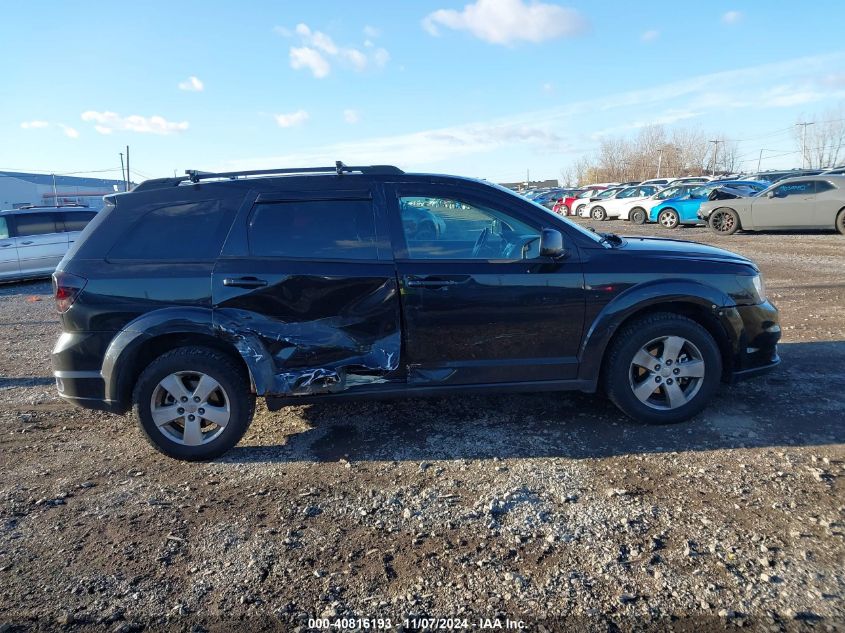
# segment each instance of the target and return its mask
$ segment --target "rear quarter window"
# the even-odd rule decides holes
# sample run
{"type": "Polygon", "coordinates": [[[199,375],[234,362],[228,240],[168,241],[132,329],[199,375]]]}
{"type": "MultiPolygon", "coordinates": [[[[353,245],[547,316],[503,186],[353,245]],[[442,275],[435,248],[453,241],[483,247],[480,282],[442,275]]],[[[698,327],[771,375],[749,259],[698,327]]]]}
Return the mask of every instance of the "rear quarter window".
{"type": "Polygon", "coordinates": [[[240,200],[236,203],[223,199],[171,204],[154,208],[143,215],[115,242],[106,259],[115,260],[206,261],[215,259],[219,254],[240,200]]]}

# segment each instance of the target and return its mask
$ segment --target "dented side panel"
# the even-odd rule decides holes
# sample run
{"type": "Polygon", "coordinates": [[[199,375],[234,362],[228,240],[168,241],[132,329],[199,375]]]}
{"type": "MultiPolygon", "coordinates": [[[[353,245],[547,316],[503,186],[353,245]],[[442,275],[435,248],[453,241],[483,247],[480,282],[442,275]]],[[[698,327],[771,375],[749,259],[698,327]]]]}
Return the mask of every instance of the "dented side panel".
{"type": "Polygon", "coordinates": [[[400,367],[401,337],[398,289],[392,262],[313,262],[266,258],[226,258],[218,261],[213,276],[214,327],[218,334],[235,346],[251,368],[257,394],[269,396],[308,395],[339,392],[360,386],[405,381],[400,367]],[[241,279],[246,276],[265,282],[265,286],[250,289],[228,285],[223,280],[241,279]]]}

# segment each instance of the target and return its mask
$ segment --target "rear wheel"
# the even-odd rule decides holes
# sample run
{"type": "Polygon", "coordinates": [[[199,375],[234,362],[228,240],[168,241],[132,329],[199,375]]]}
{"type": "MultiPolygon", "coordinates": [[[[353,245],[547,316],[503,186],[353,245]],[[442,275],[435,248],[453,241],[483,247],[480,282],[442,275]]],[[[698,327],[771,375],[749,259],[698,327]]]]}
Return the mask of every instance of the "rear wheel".
{"type": "Polygon", "coordinates": [[[701,411],[713,397],[721,378],[722,364],[718,345],[706,329],[691,319],[672,313],[657,313],[634,321],[615,335],[606,358],[604,380],[605,393],[628,416],[645,423],[675,423],[687,420],[701,411]]]}
{"type": "Polygon", "coordinates": [[[629,216],[629,220],[634,224],[641,225],[646,222],[646,214],[644,209],[640,208],[635,208],[630,212],[629,216]]]}
{"type": "Polygon", "coordinates": [[[576,207],[576,210],[575,214],[576,216],[581,217],[581,215],[584,209],[585,205],[581,204],[576,207]]]}
{"type": "Polygon", "coordinates": [[[592,209],[591,213],[591,217],[595,220],[602,221],[607,219],[607,214],[604,208],[600,206],[597,206],[592,209]]]}
{"type": "Polygon", "coordinates": [[[166,353],[155,360],[142,372],[133,392],[133,410],[137,423],[152,445],[161,452],[171,457],[192,461],[209,459],[219,456],[237,444],[249,426],[254,412],[254,401],[245,372],[228,356],[215,350],[201,347],[181,347],[166,353]]]}
{"type": "Polygon", "coordinates": [[[658,223],[665,228],[672,229],[679,227],[679,214],[673,209],[665,209],[658,214],[658,223]]]}
{"type": "Polygon", "coordinates": [[[842,209],[838,214],[836,221],[836,228],[841,234],[845,235],[845,209],[842,209]]]}
{"type": "Polygon", "coordinates": [[[708,220],[708,224],[712,231],[719,234],[728,235],[734,234],[740,227],[740,223],[738,215],[733,209],[727,208],[719,208],[712,212],[708,220]]]}

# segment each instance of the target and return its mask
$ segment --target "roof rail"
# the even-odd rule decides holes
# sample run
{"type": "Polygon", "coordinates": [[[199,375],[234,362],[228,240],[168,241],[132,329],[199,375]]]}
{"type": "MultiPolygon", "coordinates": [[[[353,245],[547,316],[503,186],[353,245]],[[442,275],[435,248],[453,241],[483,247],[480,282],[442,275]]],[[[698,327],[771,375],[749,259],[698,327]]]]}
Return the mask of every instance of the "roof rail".
{"type": "Polygon", "coordinates": [[[177,186],[184,182],[198,183],[204,180],[235,179],[254,176],[270,176],[304,174],[329,174],[333,173],[340,176],[346,173],[358,173],[370,175],[400,175],[405,173],[397,167],[389,165],[347,166],[340,161],[336,161],[335,165],[331,167],[288,168],[223,172],[207,172],[196,170],[186,170],[183,177],[149,179],[136,186],[132,191],[139,191],[162,188],[170,186],[177,186]]]}

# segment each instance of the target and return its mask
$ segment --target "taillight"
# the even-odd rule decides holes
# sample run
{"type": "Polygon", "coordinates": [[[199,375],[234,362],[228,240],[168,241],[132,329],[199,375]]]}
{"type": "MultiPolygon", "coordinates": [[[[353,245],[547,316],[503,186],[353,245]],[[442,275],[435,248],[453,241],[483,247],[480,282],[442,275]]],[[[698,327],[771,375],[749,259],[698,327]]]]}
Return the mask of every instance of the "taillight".
{"type": "Polygon", "coordinates": [[[88,281],[80,276],[69,273],[56,271],[52,276],[54,295],[57,309],[59,313],[65,313],[72,305],[88,281]]]}

